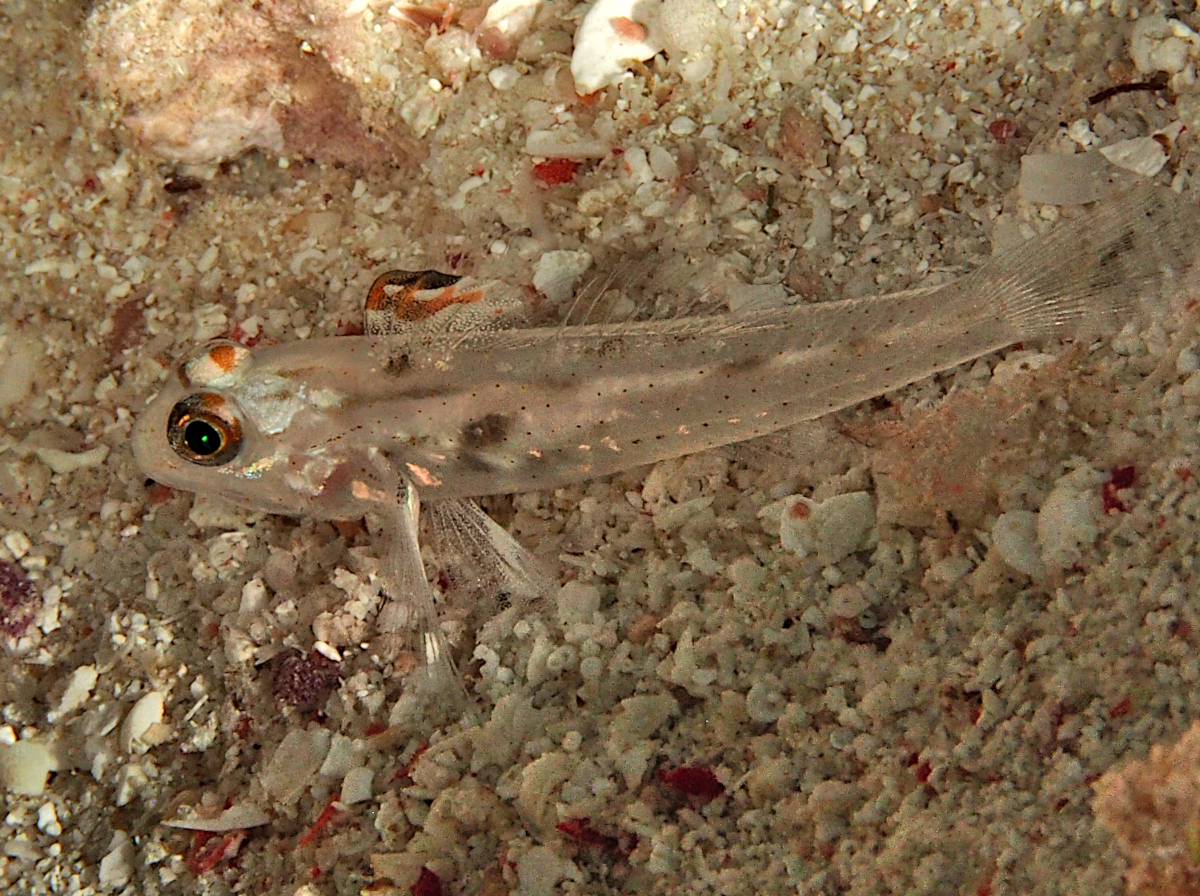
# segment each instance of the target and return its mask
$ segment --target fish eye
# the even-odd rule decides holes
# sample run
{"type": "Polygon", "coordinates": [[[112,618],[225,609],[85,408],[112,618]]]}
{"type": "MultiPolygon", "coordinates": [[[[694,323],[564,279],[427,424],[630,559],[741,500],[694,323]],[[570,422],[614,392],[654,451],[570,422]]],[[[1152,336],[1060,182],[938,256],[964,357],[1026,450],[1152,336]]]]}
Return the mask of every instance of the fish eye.
{"type": "Polygon", "coordinates": [[[178,455],[191,463],[203,466],[220,466],[237,457],[242,441],[242,428],[239,420],[229,409],[224,398],[214,393],[196,393],[176,403],[168,418],[167,434],[170,445],[178,455]]]}

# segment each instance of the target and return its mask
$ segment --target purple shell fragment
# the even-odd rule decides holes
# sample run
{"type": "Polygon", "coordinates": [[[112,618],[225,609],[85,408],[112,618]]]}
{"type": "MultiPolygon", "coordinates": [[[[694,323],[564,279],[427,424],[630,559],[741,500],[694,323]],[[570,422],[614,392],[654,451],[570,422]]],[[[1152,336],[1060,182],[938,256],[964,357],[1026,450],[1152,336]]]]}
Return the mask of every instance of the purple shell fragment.
{"type": "Polygon", "coordinates": [[[9,561],[0,560],[0,633],[12,638],[19,637],[29,628],[35,617],[41,598],[35,591],[34,584],[20,567],[9,561]]]}

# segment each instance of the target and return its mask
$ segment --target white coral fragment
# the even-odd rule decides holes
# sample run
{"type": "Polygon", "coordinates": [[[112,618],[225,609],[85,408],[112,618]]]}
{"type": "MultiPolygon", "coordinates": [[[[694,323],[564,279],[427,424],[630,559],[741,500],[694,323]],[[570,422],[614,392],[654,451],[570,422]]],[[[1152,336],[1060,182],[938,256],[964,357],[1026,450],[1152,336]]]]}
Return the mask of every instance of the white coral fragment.
{"type": "Polygon", "coordinates": [[[1001,515],[993,526],[991,534],[993,546],[1003,561],[1012,568],[1034,579],[1040,579],[1045,575],[1046,569],[1041,557],[1037,536],[1038,515],[1029,511],[1017,510],[1007,512],[1001,515]]]}
{"type": "Polygon", "coordinates": [[[533,284],[537,290],[550,299],[557,302],[565,301],[573,295],[580,278],[592,263],[592,257],[588,252],[581,250],[551,250],[541,256],[533,277],[533,284]]]}
{"type": "Polygon", "coordinates": [[[541,5],[542,0],[497,0],[490,5],[481,25],[481,30],[491,29],[511,42],[517,41],[528,32],[541,5]]]}
{"type": "Polygon", "coordinates": [[[201,818],[177,819],[161,822],[166,826],[186,830],[220,833],[265,825],[270,819],[262,809],[252,803],[238,803],[212,818],[201,818]]]}
{"type": "Polygon", "coordinates": [[[800,496],[791,501],[781,518],[780,533],[782,547],[797,554],[801,559],[815,553],[822,566],[836,564],[864,546],[870,541],[876,520],[873,497],[867,492],[855,492],[831,497],[819,503],[800,496]]]}
{"type": "Polygon", "coordinates": [[[1166,164],[1168,156],[1163,144],[1152,136],[1147,136],[1119,141],[1099,149],[1100,154],[1112,164],[1118,167],[1146,177],[1151,177],[1157,174],[1166,164]]]}
{"type": "Polygon", "coordinates": [[[1061,570],[1068,568],[1082,557],[1082,549],[1092,546],[1098,536],[1100,521],[1103,515],[1098,487],[1105,479],[1103,474],[1085,468],[1058,480],[1038,511],[1037,533],[1042,552],[1042,559],[1048,568],[1061,570]]]}
{"type": "Polygon", "coordinates": [[[89,697],[98,680],[98,673],[95,665],[88,664],[76,668],[72,674],[67,687],[60,700],[58,706],[47,714],[48,721],[52,723],[79,708],[89,697]]]}
{"type": "Polygon", "coordinates": [[[158,739],[149,736],[153,728],[162,721],[164,712],[164,697],[161,692],[151,691],[140,698],[130,710],[123,724],[121,734],[121,747],[127,753],[134,752],[137,748],[150,745],[158,739]]]}
{"type": "Polygon", "coordinates": [[[1184,70],[1189,62],[1190,46],[1186,36],[1191,29],[1179,28],[1183,23],[1176,20],[1171,20],[1160,14],[1143,16],[1134,25],[1130,41],[1130,56],[1139,72],[1147,74],[1159,71],[1176,74],[1184,70]]]}
{"type": "Polygon", "coordinates": [[[50,772],[55,771],[60,767],[52,746],[45,742],[29,740],[0,746],[0,782],[9,793],[20,795],[34,796],[39,795],[44,791],[50,772]]]}
{"type": "Polygon", "coordinates": [[[571,64],[571,71],[576,83],[576,92],[582,95],[590,94],[602,89],[625,77],[630,63],[644,61],[654,56],[662,47],[650,35],[647,27],[638,20],[636,11],[640,4],[635,0],[597,0],[586,15],[577,30],[571,64]]]}

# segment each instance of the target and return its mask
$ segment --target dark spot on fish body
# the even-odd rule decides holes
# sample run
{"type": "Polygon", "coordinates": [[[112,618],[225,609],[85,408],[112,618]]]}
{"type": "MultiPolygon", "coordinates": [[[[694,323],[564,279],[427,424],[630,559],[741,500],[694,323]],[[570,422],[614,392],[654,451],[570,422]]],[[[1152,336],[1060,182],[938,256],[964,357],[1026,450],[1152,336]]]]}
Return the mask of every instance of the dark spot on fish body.
{"type": "Polygon", "coordinates": [[[546,377],[537,381],[537,386],[541,389],[546,391],[565,392],[574,389],[576,385],[575,381],[569,378],[557,377],[546,377]]]}
{"type": "Polygon", "coordinates": [[[384,365],[384,372],[391,376],[401,376],[411,368],[411,363],[408,354],[401,354],[396,356],[388,357],[384,365]]]}
{"type": "Polygon", "coordinates": [[[500,414],[488,414],[483,417],[469,422],[465,425],[462,431],[462,444],[468,449],[478,449],[497,445],[503,443],[507,436],[510,422],[508,418],[500,414]]]}
{"type": "Polygon", "coordinates": [[[618,337],[608,337],[600,340],[595,349],[596,356],[607,358],[624,356],[624,340],[618,337]]]}
{"type": "Polygon", "coordinates": [[[412,401],[416,402],[442,399],[442,406],[448,405],[446,399],[457,394],[460,390],[455,386],[435,386],[426,384],[403,389],[389,393],[389,398],[397,400],[412,401]]]}
{"type": "Polygon", "coordinates": [[[457,458],[464,468],[477,473],[494,473],[497,468],[481,455],[473,451],[460,451],[457,458]]]}
{"type": "Polygon", "coordinates": [[[279,369],[275,374],[278,378],[288,380],[304,380],[325,372],[325,368],[318,364],[312,364],[303,366],[291,368],[279,369]]]}
{"type": "Polygon", "coordinates": [[[718,372],[727,378],[733,376],[749,372],[761,367],[765,361],[764,357],[760,354],[754,354],[735,361],[730,361],[718,368],[718,372]]]}

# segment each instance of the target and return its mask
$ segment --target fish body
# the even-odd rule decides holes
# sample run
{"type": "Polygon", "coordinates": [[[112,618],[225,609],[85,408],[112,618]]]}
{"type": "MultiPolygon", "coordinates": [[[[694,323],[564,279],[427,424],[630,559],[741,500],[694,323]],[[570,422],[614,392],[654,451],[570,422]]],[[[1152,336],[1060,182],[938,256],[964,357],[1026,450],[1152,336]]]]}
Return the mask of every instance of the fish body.
{"type": "Polygon", "coordinates": [[[376,463],[412,479],[426,501],[551,488],[763,435],[881,394],[1019,341],[1074,333],[1120,315],[1143,283],[1182,263],[1181,244],[1194,244],[1191,205],[1170,194],[1142,190],[1125,200],[1129,208],[1096,214],[988,263],[973,274],[940,287],[881,296],[669,321],[524,329],[495,326],[514,305],[495,295],[499,287],[446,278],[408,297],[439,309],[420,321],[391,321],[372,335],[313,339],[258,349],[222,342],[201,348],[176,368],[176,375],[138,422],[133,449],[148,475],[173,487],[219,494],[253,509],[325,518],[362,514],[344,488],[371,455],[376,463]],[[242,443],[236,455],[216,464],[178,450],[170,415],[180,402],[198,395],[237,425],[242,443]]]}
{"type": "MultiPolygon", "coordinates": [[[[405,556],[395,560],[412,588],[424,582],[415,538],[417,498],[437,502],[555,487],[763,435],[895,389],[1018,341],[1091,332],[1113,326],[1145,290],[1193,264],[1200,235],[1195,206],[1166,190],[1141,188],[944,286],[889,295],[666,321],[531,328],[507,326],[519,305],[496,284],[478,284],[433,272],[384,274],[368,298],[366,336],[313,339],[253,349],[225,340],[200,348],[184,359],[136,424],[133,449],[146,475],[167,485],[222,497],[255,510],[337,520],[381,511],[393,518],[405,556]]],[[[503,554],[502,529],[485,533],[503,554]]]]}
{"type": "Polygon", "coordinates": [[[171,425],[161,413],[149,412],[135,442],[144,466],[156,479],[194,491],[216,491],[255,509],[324,517],[347,513],[335,495],[341,469],[372,448],[393,468],[408,472],[426,500],[519,492],[559,486],[762,435],[888,391],[1023,338],[1020,330],[992,308],[966,306],[940,289],[911,294],[801,306],[709,319],[490,331],[468,337],[450,351],[400,335],[320,338],[248,351],[225,343],[205,347],[185,364],[159,400],[161,410],[199,392],[238,420],[245,449],[228,463],[212,466],[192,464],[155,438],[171,425]],[[212,358],[237,357],[227,371],[212,358]]]}

